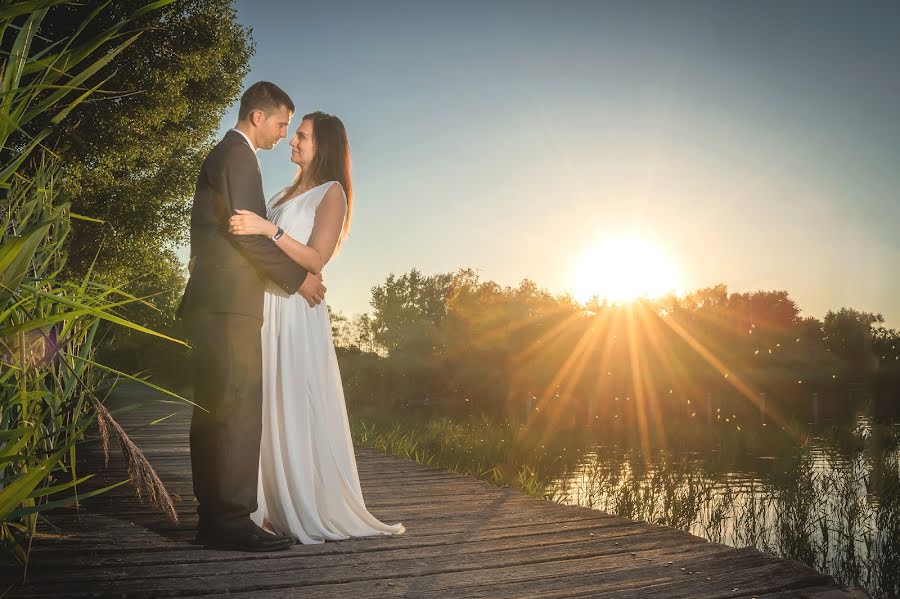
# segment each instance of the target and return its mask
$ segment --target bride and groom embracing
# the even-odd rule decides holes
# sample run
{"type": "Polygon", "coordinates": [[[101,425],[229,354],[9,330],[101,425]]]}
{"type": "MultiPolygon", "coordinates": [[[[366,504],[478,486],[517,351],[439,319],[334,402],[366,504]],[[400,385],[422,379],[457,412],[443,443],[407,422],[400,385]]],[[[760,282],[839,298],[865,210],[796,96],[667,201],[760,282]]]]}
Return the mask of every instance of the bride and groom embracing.
{"type": "Polygon", "coordinates": [[[257,149],[270,149],[287,135],[294,105],[287,94],[271,82],[258,82],[246,90],[241,99],[238,122],[210,152],[200,170],[191,215],[191,273],[179,310],[193,348],[194,402],[190,438],[194,493],[198,502],[198,542],[209,548],[267,551],[286,549],[296,542],[307,544],[358,537],[403,534],[403,525],[385,525],[368,512],[362,496],[327,309],[321,272],[348,232],[352,203],[349,144],[343,124],[337,117],[319,112],[305,115],[291,140],[291,161],[299,166],[296,180],[266,203],[256,154],[257,149]]]}

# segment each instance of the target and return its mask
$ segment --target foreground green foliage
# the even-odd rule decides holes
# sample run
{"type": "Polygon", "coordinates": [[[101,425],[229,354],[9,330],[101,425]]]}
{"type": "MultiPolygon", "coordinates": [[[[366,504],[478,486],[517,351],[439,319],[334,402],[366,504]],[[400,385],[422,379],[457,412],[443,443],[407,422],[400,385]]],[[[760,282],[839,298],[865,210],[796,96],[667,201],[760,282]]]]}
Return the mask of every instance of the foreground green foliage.
{"type": "MultiPolygon", "coordinates": [[[[144,301],[117,288],[93,281],[91,268],[81,279],[63,277],[72,218],[85,218],[72,213],[63,196],[62,163],[42,142],[79,106],[106,83],[91,78],[142,36],[131,28],[135,20],[169,2],[148,3],[88,38],[76,25],[74,34],[35,46],[42,20],[57,2],[17,2],[0,7],[0,35],[11,51],[3,56],[0,90],[0,146],[4,148],[0,179],[3,200],[0,210],[0,485],[0,546],[24,564],[41,513],[51,508],[76,503],[113,487],[78,491],[91,476],[76,471],[76,451],[90,425],[97,420],[105,449],[111,432],[120,441],[137,493],[144,493],[171,517],[175,516],[169,498],[149,464],[102,404],[115,377],[128,376],[95,362],[96,335],[103,322],[154,336],[165,337],[118,315],[120,307],[144,301]],[[27,143],[12,143],[10,139],[41,118],[47,121],[43,128],[26,136],[27,143]]],[[[85,26],[103,10],[102,6],[84,17],[85,26]]]]}

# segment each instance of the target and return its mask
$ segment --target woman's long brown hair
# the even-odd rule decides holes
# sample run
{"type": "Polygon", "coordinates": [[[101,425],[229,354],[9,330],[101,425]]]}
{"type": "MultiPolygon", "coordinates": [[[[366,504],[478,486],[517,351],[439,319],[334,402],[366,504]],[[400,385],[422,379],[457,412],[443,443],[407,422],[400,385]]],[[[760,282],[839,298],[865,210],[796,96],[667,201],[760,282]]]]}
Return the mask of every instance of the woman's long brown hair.
{"type": "MultiPolygon", "coordinates": [[[[316,186],[328,181],[337,181],[342,185],[347,199],[347,209],[342,232],[337,246],[340,246],[349,233],[353,201],[351,173],[351,156],[348,138],[344,125],[338,117],[319,111],[303,115],[302,121],[309,120],[313,126],[313,137],[316,149],[315,156],[308,167],[307,180],[309,185],[316,186]]],[[[289,197],[300,187],[302,173],[300,173],[282,197],[289,197]]]]}

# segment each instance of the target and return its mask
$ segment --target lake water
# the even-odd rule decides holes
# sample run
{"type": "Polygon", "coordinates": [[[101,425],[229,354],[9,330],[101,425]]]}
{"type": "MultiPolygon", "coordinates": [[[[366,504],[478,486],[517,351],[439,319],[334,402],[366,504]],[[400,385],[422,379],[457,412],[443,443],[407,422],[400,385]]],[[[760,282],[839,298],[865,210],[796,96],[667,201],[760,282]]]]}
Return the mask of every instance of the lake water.
{"type": "Polygon", "coordinates": [[[812,426],[798,435],[776,430],[743,431],[706,447],[635,448],[632,442],[615,442],[580,450],[582,457],[548,486],[547,495],[563,503],[576,504],[648,522],[678,527],[710,540],[736,547],[753,546],[770,553],[802,562],[832,575],[841,585],[862,585],[877,597],[897,597],[900,592],[900,450],[897,443],[900,427],[874,424],[861,415],[849,423],[812,426]]]}

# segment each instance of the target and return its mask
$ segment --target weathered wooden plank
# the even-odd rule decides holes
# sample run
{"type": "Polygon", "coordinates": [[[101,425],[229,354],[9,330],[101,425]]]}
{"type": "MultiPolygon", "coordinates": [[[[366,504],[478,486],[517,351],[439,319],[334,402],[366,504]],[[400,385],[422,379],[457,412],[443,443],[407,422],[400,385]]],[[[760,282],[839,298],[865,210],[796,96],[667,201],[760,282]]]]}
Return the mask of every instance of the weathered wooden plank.
{"type": "MultiPolygon", "coordinates": [[[[805,566],[757,552],[708,543],[681,531],[632,521],[588,509],[543,502],[503,488],[357,446],[358,467],[368,507],[384,522],[403,521],[409,532],[401,537],[360,539],[303,546],[272,554],[208,551],[192,544],[196,505],[192,495],[187,431],[191,413],[179,406],[152,403],[116,417],[143,449],[172,493],[182,521],[176,525],[165,522],[149,505],[137,502],[132,491],[125,487],[87,502],[85,510],[59,509],[49,515],[56,526],[34,541],[30,582],[16,587],[13,596],[38,598],[111,596],[134,597],[217,596],[274,598],[279,597],[523,597],[723,597],[754,596],[784,597],[837,590],[830,579],[805,566]],[[175,411],[175,415],[152,427],[141,424],[175,411]]],[[[97,445],[81,451],[82,466],[101,473],[84,490],[127,477],[117,448],[111,448],[108,469],[97,445]]],[[[7,585],[17,577],[18,568],[0,565],[0,580],[7,585]]]]}
{"type": "MultiPolygon", "coordinates": [[[[603,537],[591,536],[581,531],[565,531],[549,532],[536,538],[532,536],[517,536],[456,544],[448,543],[422,542],[394,543],[393,547],[385,543],[370,543],[366,540],[310,546],[300,546],[271,558],[273,560],[306,559],[313,554],[317,559],[309,563],[318,568],[327,566],[331,557],[343,563],[348,553],[353,553],[354,563],[389,561],[404,559],[425,560],[442,557],[448,554],[479,554],[520,549],[547,549],[560,552],[570,546],[592,546],[609,554],[639,552],[659,549],[659,544],[668,539],[667,531],[661,530],[634,536],[628,528],[618,528],[615,535],[610,533],[603,537]],[[319,557],[330,556],[324,562],[319,557]]],[[[101,557],[91,557],[88,561],[94,567],[145,566],[183,564],[191,565],[212,562],[247,561],[247,556],[237,552],[221,552],[201,551],[182,543],[164,552],[130,552],[101,557]]],[[[54,561],[41,559],[38,563],[56,576],[66,577],[65,571],[81,569],[83,560],[74,560],[67,554],[54,561]]],[[[686,543],[703,542],[689,538],[686,543]]]]}
{"type": "Polygon", "coordinates": [[[833,585],[824,585],[792,590],[749,594],[741,594],[740,599],[750,599],[755,597],[755,599],[871,599],[871,597],[864,589],[858,588],[845,591],[841,590],[836,590],[833,585]]]}
{"type": "MultiPolygon", "coordinates": [[[[494,554],[452,556],[453,559],[388,562],[374,564],[348,563],[332,568],[299,568],[293,563],[286,569],[255,571],[250,575],[231,569],[209,577],[205,572],[185,577],[163,576],[149,579],[110,578],[114,570],[107,568],[95,572],[91,579],[93,587],[117,595],[136,587],[147,588],[151,582],[154,593],[161,597],[177,596],[184,593],[213,592],[225,593],[231,590],[249,590],[295,586],[345,585],[354,583],[375,584],[388,579],[400,583],[419,577],[433,578],[432,589],[436,591],[478,585],[490,581],[518,582],[537,579],[545,575],[557,577],[590,569],[598,572],[628,569],[635,563],[651,564],[661,572],[668,571],[656,549],[651,552],[655,557],[626,554],[589,553],[585,555],[559,556],[550,561],[540,557],[524,562],[494,554]]],[[[691,552],[698,561],[700,553],[712,554],[715,560],[720,560],[721,548],[704,543],[676,549],[672,556],[691,552]]],[[[40,589],[41,597],[73,587],[73,583],[48,581],[40,589]]],[[[767,556],[758,553],[755,560],[766,560],[767,556]]],[[[262,560],[254,560],[269,565],[276,560],[262,560]]],[[[234,569],[243,562],[231,563],[234,569]]],[[[71,592],[72,597],[82,596],[71,592]]]]}
{"type": "MultiPolygon", "coordinates": [[[[637,561],[630,563],[621,563],[606,559],[589,565],[577,560],[543,563],[539,569],[518,566],[467,573],[424,574],[414,577],[395,578],[361,582],[352,581],[329,585],[313,585],[302,588],[261,589],[240,596],[252,596],[268,599],[276,597],[425,597],[460,598],[465,597],[605,597],[644,597],[643,584],[652,588],[667,585],[664,595],[649,595],[645,596],[686,597],[704,596],[692,592],[701,589],[710,582],[697,577],[688,576],[657,563],[637,561]]],[[[757,563],[766,557],[757,553],[743,570],[748,578],[784,573],[780,570],[773,570],[771,563],[757,563]]],[[[721,557],[714,553],[704,557],[700,552],[696,552],[691,563],[701,566],[711,566],[721,562],[721,557]]],[[[717,583],[720,591],[727,585],[724,579],[717,583]]],[[[773,587],[781,583],[768,583],[773,587]]]]}
{"type": "MultiPolygon", "coordinates": [[[[657,527],[595,513],[579,514],[560,514],[530,513],[525,509],[520,513],[490,512],[485,515],[472,512],[417,520],[419,524],[405,536],[421,539],[436,535],[456,534],[460,531],[477,530],[489,535],[493,530],[498,534],[532,534],[536,531],[589,529],[600,535],[604,527],[628,527],[634,534],[644,530],[655,530],[657,527]]],[[[60,530],[74,543],[86,543],[94,538],[105,542],[112,536],[118,536],[121,529],[130,530],[131,521],[115,518],[105,521],[84,515],[80,524],[73,521],[66,523],[56,522],[65,526],[60,530]]],[[[151,514],[155,532],[193,534],[193,520],[187,518],[179,525],[160,523],[157,516],[151,514]]],[[[40,545],[34,550],[41,551],[40,545]]],[[[66,542],[62,538],[58,543],[66,542]]]]}
{"type": "MultiPolygon", "coordinates": [[[[203,563],[202,578],[235,576],[250,580],[288,575],[294,578],[302,578],[306,584],[322,584],[357,579],[397,578],[419,571],[424,573],[480,571],[493,568],[517,565],[542,564],[546,562],[601,556],[632,561],[657,552],[659,539],[645,541],[644,548],[633,555],[613,551],[609,548],[592,541],[573,542],[549,546],[495,547],[493,551],[459,551],[454,546],[417,552],[379,552],[367,554],[363,560],[359,554],[354,554],[352,560],[348,560],[346,555],[321,555],[312,560],[304,555],[286,555],[292,551],[283,552],[278,559],[235,560],[203,563]]],[[[131,585],[138,579],[160,589],[157,581],[164,580],[174,588],[193,583],[198,577],[197,563],[190,563],[137,565],[124,562],[116,564],[93,565],[91,569],[71,569],[53,574],[48,573],[42,583],[45,588],[56,583],[60,586],[75,586],[96,581],[98,572],[102,572],[103,583],[126,582],[131,585]]],[[[226,581],[230,589],[233,583],[226,581]]]]}
{"type": "MultiPolygon", "coordinates": [[[[374,538],[306,546],[297,546],[295,550],[302,548],[305,552],[380,551],[400,546],[409,548],[439,546],[466,543],[478,546],[487,541],[518,539],[532,546],[551,544],[556,533],[565,534],[572,538],[591,539],[599,543],[607,543],[621,551],[626,551],[642,540],[644,535],[640,533],[640,525],[626,521],[611,522],[608,518],[578,521],[570,525],[548,525],[537,523],[522,523],[518,526],[509,526],[493,529],[480,529],[473,532],[466,529],[448,528],[437,534],[410,534],[395,538],[374,538]]],[[[49,559],[64,559],[72,549],[78,548],[83,552],[90,552],[93,563],[103,555],[131,558],[133,552],[148,551],[159,552],[162,543],[148,531],[128,544],[121,543],[121,537],[135,529],[120,525],[116,528],[104,526],[110,530],[110,536],[104,536],[82,541],[78,538],[73,539],[71,544],[35,553],[34,565],[39,566],[49,559]],[[117,540],[114,548],[112,540],[117,540]]],[[[670,544],[674,543],[671,532],[657,527],[650,527],[649,532],[653,533],[664,532],[670,544]]],[[[704,543],[702,539],[683,533],[681,539],[693,543],[704,543]]],[[[193,535],[190,531],[190,537],[181,539],[181,547],[191,542],[193,535]]],[[[225,555],[242,555],[226,553],[225,555]]]]}

